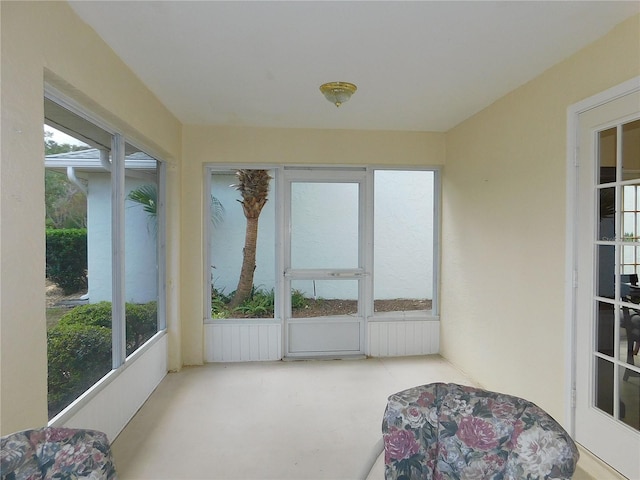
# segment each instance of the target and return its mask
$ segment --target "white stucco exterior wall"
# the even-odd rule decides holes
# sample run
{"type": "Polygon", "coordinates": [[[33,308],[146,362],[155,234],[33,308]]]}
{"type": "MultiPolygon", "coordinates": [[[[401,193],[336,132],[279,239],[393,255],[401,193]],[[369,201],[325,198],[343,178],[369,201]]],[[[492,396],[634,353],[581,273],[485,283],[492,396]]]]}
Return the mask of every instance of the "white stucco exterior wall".
{"type": "MultiPolygon", "coordinates": [[[[111,192],[110,175],[106,173],[93,173],[88,175],[87,215],[88,283],[89,302],[111,301],[112,286],[111,265],[111,192]]],[[[158,290],[157,245],[157,235],[148,215],[139,204],[126,199],[125,204],[125,298],[127,302],[142,303],[157,300],[158,290]]],[[[138,179],[128,178],[125,181],[125,197],[134,189],[150,182],[138,179]]]]}
{"type": "Polygon", "coordinates": [[[433,299],[434,253],[434,173],[429,171],[389,171],[381,170],[375,172],[375,186],[374,220],[375,224],[374,241],[374,299],[413,298],[433,299]]]}
{"type": "MultiPolygon", "coordinates": [[[[374,299],[420,298],[433,299],[433,245],[434,173],[427,171],[397,171],[377,170],[375,174],[374,299]]],[[[293,232],[292,253],[292,268],[356,268],[358,264],[358,231],[357,188],[352,184],[315,184],[295,183],[292,195],[292,228],[293,232]]],[[[223,220],[211,228],[212,281],[215,288],[226,295],[236,289],[241,265],[246,222],[237,190],[231,186],[236,182],[235,174],[212,174],[212,195],[220,201],[224,208],[223,220]]],[[[275,287],[275,203],[271,199],[264,207],[259,220],[258,245],[254,286],[268,290],[275,287]]],[[[319,282],[299,281],[293,286],[309,297],[356,299],[358,282],[341,280],[319,282]]],[[[273,180],[270,198],[275,196],[273,180]]]]}

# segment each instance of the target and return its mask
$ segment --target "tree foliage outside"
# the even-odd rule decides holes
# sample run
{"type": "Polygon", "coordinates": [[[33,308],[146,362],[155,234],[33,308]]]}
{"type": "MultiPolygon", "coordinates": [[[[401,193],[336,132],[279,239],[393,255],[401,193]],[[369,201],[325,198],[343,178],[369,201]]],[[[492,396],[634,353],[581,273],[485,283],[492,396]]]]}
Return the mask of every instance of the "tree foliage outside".
{"type": "Polygon", "coordinates": [[[157,312],[157,302],[153,301],[144,304],[128,303],[125,304],[126,325],[126,352],[128,356],[140,347],[158,331],[157,312]]]}
{"type": "Polygon", "coordinates": [[[246,222],[245,242],[243,252],[243,259],[239,281],[234,295],[229,307],[234,310],[250,297],[252,292],[256,258],[258,229],[258,220],[261,212],[268,199],[269,186],[271,178],[267,170],[251,169],[243,169],[236,172],[238,182],[233,186],[240,192],[242,199],[237,200],[242,204],[246,222]]]}
{"type": "MultiPolygon", "coordinates": [[[[150,222],[152,223],[155,233],[157,233],[158,196],[157,184],[146,184],[132,190],[129,194],[127,198],[131,201],[142,206],[144,212],[148,214],[150,222]]],[[[214,226],[219,224],[222,220],[224,215],[224,208],[220,201],[211,194],[211,220],[214,226]]]]}
{"type": "Polygon", "coordinates": [[[157,213],[158,199],[157,188],[155,184],[145,184],[131,191],[128,196],[128,199],[142,206],[144,212],[145,212],[152,218],[157,218],[157,213]]]}
{"type": "MultiPolygon", "coordinates": [[[[45,169],[45,201],[46,215],[45,220],[47,228],[85,228],[87,219],[86,196],[77,186],[70,182],[65,174],[51,169],[45,169]]],[[[85,150],[89,147],[67,144],[59,144],[50,138],[52,134],[45,131],[44,143],[45,155],[49,155],[85,150]]]]}
{"type": "MultiPolygon", "coordinates": [[[[51,418],[76,399],[112,369],[112,304],[108,302],[100,302],[95,304],[82,305],[74,308],[64,315],[54,327],[50,328],[47,334],[48,376],[48,396],[49,418],[51,418]]],[[[145,304],[126,303],[125,307],[126,321],[127,356],[137,349],[157,332],[157,302],[150,302],[145,304]]]]}
{"type": "Polygon", "coordinates": [[[48,396],[49,418],[51,418],[72,402],[111,370],[112,358],[112,336],[110,328],[99,326],[76,324],[69,325],[59,325],[49,330],[47,335],[48,351],[48,396]]]}
{"type": "MultiPolygon", "coordinates": [[[[211,312],[214,319],[232,318],[239,316],[243,318],[273,318],[275,301],[274,290],[268,290],[254,286],[251,291],[251,295],[238,306],[233,308],[229,305],[235,294],[227,295],[213,288],[212,291],[211,312]]],[[[307,308],[309,304],[309,300],[305,298],[303,293],[298,290],[293,290],[291,294],[291,305],[293,311],[307,308]]]]}
{"type": "Polygon", "coordinates": [[[61,288],[66,295],[86,289],[87,285],[87,229],[46,229],[46,271],[47,277],[61,288]]]}
{"type": "MultiPolygon", "coordinates": [[[[157,302],[153,301],[143,304],[125,303],[126,329],[126,351],[127,355],[131,354],[156,333],[157,329],[157,302]]],[[[62,317],[56,326],[80,325],[102,327],[111,329],[112,323],[112,302],[103,301],[97,303],[78,306],[74,308],[62,317]]]]}

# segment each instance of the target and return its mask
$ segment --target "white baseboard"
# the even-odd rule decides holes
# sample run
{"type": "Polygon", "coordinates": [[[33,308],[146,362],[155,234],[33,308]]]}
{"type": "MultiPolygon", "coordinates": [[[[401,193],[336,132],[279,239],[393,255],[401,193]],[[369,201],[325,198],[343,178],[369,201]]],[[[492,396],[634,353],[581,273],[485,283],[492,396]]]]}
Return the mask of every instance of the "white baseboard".
{"type": "Polygon", "coordinates": [[[578,480],[587,479],[582,473],[583,472],[595,480],[626,480],[628,479],[614,469],[581,445],[577,444],[578,449],[580,454],[580,458],[578,464],[578,472],[574,475],[574,479],[578,480]]]}

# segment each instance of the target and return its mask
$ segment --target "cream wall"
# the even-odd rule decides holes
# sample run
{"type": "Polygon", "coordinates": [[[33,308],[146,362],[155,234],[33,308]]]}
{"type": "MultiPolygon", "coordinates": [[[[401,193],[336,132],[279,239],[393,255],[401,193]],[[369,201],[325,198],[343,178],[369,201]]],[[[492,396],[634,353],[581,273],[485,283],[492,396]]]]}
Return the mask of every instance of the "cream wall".
{"type": "Polygon", "coordinates": [[[640,15],[621,24],[595,43],[550,69],[537,78],[507,95],[447,133],[447,160],[443,175],[441,350],[443,355],[487,388],[513,393],[533,400],[561,421],[564,417],[566,372],[565,367],[565,301],[566,157],[566,134],[567,106],[640,74],[640,15]]]}
{"type": "Polygon", "coordinates": [[[65,2],[4,2],[0,2],[1,35],[0,244],[0,433],[46,423],[46,333],[44,313],[43,156],[42,127],[44,78],[168,159],[167,315],[168,319],[170,368],[203,363],[204,274],[203,269],[203,167],[205,163],[436,165],[446,164],[443,172],[442,353],[484,386],[529,397],[562,420],[564,401],[564,361],[565,169],[566,108],[573,103],[640,74],[640,16],[626,21],[597,42],[553,68],[447,133],[328,131],[182,126],[89,28],[76,17],[65,2]]]}
{"type": "MultiPolygon", "coordinates": [[[[46,331],[44,305],[45,251],[43,223],[44,211],[43,89],[45,79],[75,99],[85,104],[132,138],[142,142],[171,163],[167,171],[173,186],[168,195],[178,197],[179,173],[175,165],[181,150],[180,124],[159,102],[92,30],[81,22],[65,2],[2,2],[0,3],[2,68],[1,73],[0,200],[0,434],[24,428],[43,425],[47,422],[47,388],[46,331]]],[[[177,261],[174,255],[168,260],[170,297],[168,306],[170,327],[177,334],[177,290],[174,279],[177,261]]],[[[174,368],[179,367],[179,336],[175,335],[171,352],[174,368]]],[[[168,251],[177,249],[178,236],[174,234],[168,239],[168,251]]],[[[169,213],[169,222],[177,222],[177,204],[169,213]]]]}
{"type": "Polygon", "coordinates": [[[188,365],[201,364],[203,360],[204,277],[208,272],[203,272],[204,261],[203,232],[203,166],[208,163],[283,164],[396,165],[443,165],[445,153],[445,136],[441,133],[323,130],[244,128],[186,126],[183,130],[182,215],[182,230],[185,234],[182,239],[182,307],[181,316],[183,329],[182,346],[184,363],[188,365]]]}

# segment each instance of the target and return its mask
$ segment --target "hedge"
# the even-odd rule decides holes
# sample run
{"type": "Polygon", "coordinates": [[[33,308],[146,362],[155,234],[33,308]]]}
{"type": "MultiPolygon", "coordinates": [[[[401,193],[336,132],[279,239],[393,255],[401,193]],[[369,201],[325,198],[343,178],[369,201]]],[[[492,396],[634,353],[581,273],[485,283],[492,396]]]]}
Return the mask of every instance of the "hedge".
{"type": "Polygon", "coordinates": [[[86,272],[87,268],[87,229],[46,229],[46,270],[48,278],[54,282],[67,294],[77,292],[86,288],[87,284],[86,272]]]}
{"type": "MultiPolygon", "coordinates": [[[[126,350],[127,355],[129,355],[155,334],[157,330],[157,302],[150,302],[145,304],[125,303],[126,327],[126,339],[127,343],[126,350]]],[[[105,327],[111,329],[112,323],[112,309],[111,302],[102,301],[98,303],[79,306],[74,308],[69,312],[62,316],[58,323],[59,326],[74,325],[84,325],[105,327]]]]}
{"type": "MultiPolygon", "coordinates": [[[[60,318],[56,326],[51,328],[48,333],[48,392],[49,418],[55,415],[74,400],[112,369],[112,305],[109,301],[75,307],[60,318]]],[[[157,330],[157,302],[150,302],[145,304],[126,303],[125,307],[126,317],[126,354],[129,355],[155,334],[157,330]]]]}
{"type": "Polygon", "coordinates": [[[112,340],[111,329],[105,327],[77,324],[75,325],[59,325],[49,330],[47,335],[48,347],[48,396],[49,418],[55,415],[72,402],[112,369],[112,340]]]}

